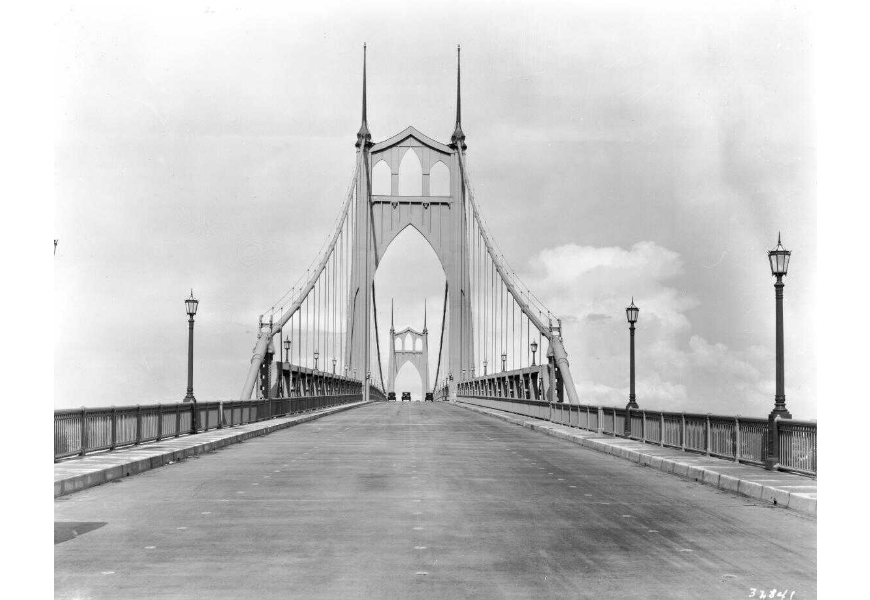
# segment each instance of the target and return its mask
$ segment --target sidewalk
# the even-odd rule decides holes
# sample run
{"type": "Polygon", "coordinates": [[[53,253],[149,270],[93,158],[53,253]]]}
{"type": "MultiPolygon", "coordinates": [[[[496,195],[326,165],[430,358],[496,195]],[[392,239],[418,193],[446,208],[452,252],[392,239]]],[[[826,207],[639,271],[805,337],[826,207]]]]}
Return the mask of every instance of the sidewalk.
{"type": "Polygon", "coordinates": [[[649,444],[634,440],[607,435],[553,423],[546,421],[464,403],[460,400],[455,403],[464,408],[573,442],[587,448],[622,458],[669,473],[690,478],[697,482],[805,513],[817,515],[817,479],[776,471],[768,471],[760,467],[736,463],[731,461],[649,444]]]}
{"type": "Polygon", "coordinates": [[[195,455],[212,451],[237,442],[264,435],[332,414],[361,406],[366,402],[359,402],[318,411],[225,428],[128,447],[109,452],[102,452],[65,460],[54,465],[54,497],[93,487],[112,480],[149,470],[195,455]]]}

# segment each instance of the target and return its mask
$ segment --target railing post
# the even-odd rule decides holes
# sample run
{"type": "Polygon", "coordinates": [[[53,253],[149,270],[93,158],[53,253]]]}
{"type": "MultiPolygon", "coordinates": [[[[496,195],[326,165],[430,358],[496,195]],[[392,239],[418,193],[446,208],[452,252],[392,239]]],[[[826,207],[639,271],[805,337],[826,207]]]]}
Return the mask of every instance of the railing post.
{"type": "Polygon", "coordinates": [[[191,408],[191,428],[190,433],[193,434],[197,433],[197,404],[194,400],[194,402],[190,402],[191,408]]]}
{"type": "Polygon", "coordinates": [[[204,427],[203,431],[208,431],[209,429],[209,417],[210,411],[207,406],[205,409],[205,420],[204,427]]]}
{"type": "Polygon", "coordinates": [[[176,403],[175,405],[176,409],[176,420],[175,433],[175,437],[179,437],[180,433],[181,415],[180,404],[176,403]]]}
{"type": "Polygon", "coordinates": [[[681,415],[681,423],[680,442],[681,450],[685,452],[686,426],[685,414],[684,411],[681,415]]]}
{"type": "Polygon", "coordinates": [[[767,455],[764,461],[765,470],[777,470],[779,462],[779,437],[778,426],[779,414],[774,417],[769,417],[768,422],[768,434],[767,455]]]}
{"type": "Polygon", "coordinates": [[[665,422],[664,413],[660,411],[660,447],[664,447],[665,427],[665,422]]]}
{"type": "Polygon", "coordinates": [[[597,431],[598,435],[603,434],[603,407],[599,406],[597,409],[597,413],[598,417],[597,421],[597,431]]]}
{"type": "Polygon", "coordinates": [[[157,442],[162,438],[162,405],[158,402],[157,409],[157,442]]]}
{"type": "Polygon", "coordinates": [[[641,410],[642,421],[641,422],[641,438],[642,442],[646,443],[646,417],[645,410],[641,410]]]}
{"type": "Polygon", "coordinates": [[[706,421],[705,438],[705,452],[707,456],[710,456],[711,446],[711,426],[710,413],[707,413],[705,421],[706,421]]]}
{"type": "Polygon", "coordinates": [[[81,424],[80,441],[81,445],[80,456],[84,456],[86,451],[87,443],[87,437],[86,414],[86,408],[82,405],[81,412],[81,424]]]}
{"type": "Polygon", "coordinates": [[[139,445],[141,442],[141,406],[137,404],[136,409],[136,426],[135,445],[139,445]]]}
{"type": "Polygon", "coordinates": [[[740,427],[739,414],[735,418],[735,438],[734,458],[735,462],[739,463],[741,446],[741,440],[740,427]]]}
{"type": "Polygon", "coordinates": [[[111,441],[110,450],[114,450],[116,448],[117,440],[117,411],[116,407],[112,406],[111,415],[111,441]]]}

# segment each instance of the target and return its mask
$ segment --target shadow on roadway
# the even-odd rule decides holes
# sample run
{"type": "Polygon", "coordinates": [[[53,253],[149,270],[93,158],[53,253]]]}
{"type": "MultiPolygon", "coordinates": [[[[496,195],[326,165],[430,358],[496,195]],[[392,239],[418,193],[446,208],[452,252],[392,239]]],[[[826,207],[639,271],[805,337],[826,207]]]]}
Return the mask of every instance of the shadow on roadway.
{"type": "Polygon", "coordinates": [[[76,537],[93,531],[107,525],[107,522],[54,522],[54,544],[56,545],[70,540],[76,537]]]}

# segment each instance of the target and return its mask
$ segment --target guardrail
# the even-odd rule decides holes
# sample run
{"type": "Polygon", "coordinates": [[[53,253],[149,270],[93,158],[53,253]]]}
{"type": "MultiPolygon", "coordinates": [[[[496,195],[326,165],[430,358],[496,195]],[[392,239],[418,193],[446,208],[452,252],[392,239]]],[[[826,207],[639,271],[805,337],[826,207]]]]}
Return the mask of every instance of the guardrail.
{"type": "Polygon", "coordinates": [[[779,452],[778,461],[773,469],[817,476],[817,422],[778,418],[772,422],[767,419],[692,413],[656,411],[587,405],[576,405],[523,398],[493,397],[462,395],[458,400],[472,404],[545,420],[569,426],[658,445],[764,467],[768,456],[768,435],[777,436],[779,452]]]}
{"type": "Polygon", "coordinates": [[[362,394],[351,394],[269,399],[166,404],[56,410],[54,418],[54,445],[55,461],[67,457],[116,448],[190,434],[239,425],[361,401],[362,394]]]}

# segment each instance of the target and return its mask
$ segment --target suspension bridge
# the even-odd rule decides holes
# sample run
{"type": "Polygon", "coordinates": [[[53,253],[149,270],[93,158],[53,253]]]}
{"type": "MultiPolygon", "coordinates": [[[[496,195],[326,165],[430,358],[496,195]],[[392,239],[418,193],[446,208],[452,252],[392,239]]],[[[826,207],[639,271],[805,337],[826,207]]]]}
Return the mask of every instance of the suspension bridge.
{"type": "Polygon", "coordinates": [[[79,598],[397,597],[668,597],[687,593],[729,598],[763,589],[790,598],[815,597],[816,423],[583,405],[575,386],[559,320],[519,278],[497,245],[475,200],[461,119],[461,72],[457,48],[456,121],[449,143],[441,143],[412,127],[375,143],[367,123],[366,58],[364,47],[361,126],[357,134],[355,166],[332,231],[306,273],[259,317],[253,352],[238,395],[232,400],[55,412],[55,596],[79,598]],[[380,348],[375,274],[390,244],[410,226],[429,243],[445,273],[435,376],[430,377],[427,314],[421,332],[410,326],[397,331],[391,311],[388,348],[380,348]],[[393,404],[397,371],[408,362],[418,370],[429,403],[393,404]]]}
{"type": "Polygon", "coordinates": [[[290,386],[298,367],[316,368],[320,356],[331,361],[338,374],[363,383],[363,400],[382,396],[386,389],[378,337],[375,273],[391,242],[407,227],[413,227],[427,240],[445,270],[446,284],[438,362],[432,390],[443,399],[455,399],[460,383],[510,368],[510,374],[543,373],[536,395],[579,404],[560,330],[560,322],[520,280],[499,251],[476,204],[465,157],[466,143],[461,124],[461,71],[457,67],[456,124],[449,144],[443,144],[411,127],[379,143],[373,143],[368,126],[364,58],[361,126],[356,138],[357,158],[354,173],[331,236],[306,275],[260,317],[258,337],[241,397],[248,398],[255,392],[263,398],[290,386]],[[285,337],[290,341],[289,365],[277,366],[278,381],[271,381],[273,356],[285,337]],[[532,365],[531,344],[534,339],[547,363],[543,369],[532,365]],[[415,182],[407,180],[408,172],[420,173],[415,182]],[[405,166],[410,162],[420,166],[419,171],[405,166]]]}

